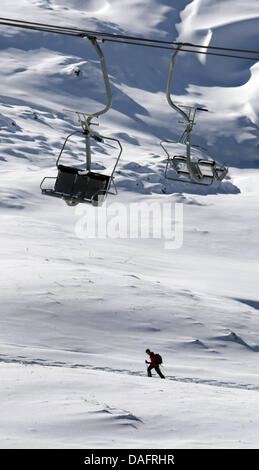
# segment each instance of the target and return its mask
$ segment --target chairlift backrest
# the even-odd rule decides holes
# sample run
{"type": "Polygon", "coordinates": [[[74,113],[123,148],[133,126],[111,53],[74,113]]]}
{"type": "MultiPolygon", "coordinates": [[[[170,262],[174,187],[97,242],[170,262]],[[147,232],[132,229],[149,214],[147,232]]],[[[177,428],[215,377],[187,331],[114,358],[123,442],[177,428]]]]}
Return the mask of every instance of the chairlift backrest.
{"type": "Polygon", "coordinates": [[[84,200],[91,200],[99,195],[103,195],[107,188],[109,184],[110,178],[108,175],[99,174],[94,172],[90,172],[85,174],[80,174],[80,170],[62,165],[59,165],[58,171],[58,175],[56,181],[54,191],[59,193],[66,197],[66,196],[84,200]]]}

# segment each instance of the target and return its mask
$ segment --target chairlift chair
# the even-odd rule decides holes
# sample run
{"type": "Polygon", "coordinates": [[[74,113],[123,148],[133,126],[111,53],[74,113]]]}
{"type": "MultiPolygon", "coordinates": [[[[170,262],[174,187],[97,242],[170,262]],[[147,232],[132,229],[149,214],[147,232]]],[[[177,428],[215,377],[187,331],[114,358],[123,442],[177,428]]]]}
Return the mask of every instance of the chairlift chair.
{"type": "Polygon", "coordinates": [[[187,164],[187,155],[171,155],[165,144],[174,144],[179,143],[179,141],[163,140],[160,145],[167,155],[167,159],[165,171],[165,179],[207,186],[211,185],[215,181],[222,181],[226,176],[228,172],[228,167],[219,165],[211,156],[206,148],[197,145],[193,145],[190,147],[199,149],[207,153],[208,159],[202,158],[195,158],[193,156],[187,164]]]}
{"type": "Polygon", "coordinates": [[[81,131],[76,131],[68,135],[64,143],[57,160],[56,165],[58,172],[56,177],[45,177],[41,183],[41,190],[44,195],[52,196],[64,199],[69,206],[73,206],[79,203],[90,203],[96,206],[102,204],[106,198],[108,194],[117,194],[117,191],[114,179],[114,174],[122,152],[122,147],[119,140],[111,137],[97,135],[90,131],[87,133],[83,130],[81,131]],[[91,170],[90,152],[90,144],[87,143],[90,139],[94,139],[101,143],[107,140],[112,141],[117,143],[119,148],[119,152],[114,165],[112,171],[109,175],[91,170]],[[68,141],[75,133],[81,133],[86,138],[86,153],[87,157],[86,162],[86,169],[78,168],[60,164],[60,159],[68,141]],[[114,190],[110,191],[113,185],[114,190]]]}
{"type": "Polygon", "coordinates": [[[117,191],[114,180],[114,174],[122,152],[122,146],[118,139],[101,135],[92,131],[91,126],[96,124],[91,122],[93,118],[97,118],[109,110],[112,103],[112,95],[106,66],[103,53],[95,38],[89,37],[100,59],[106,91],[107,97],[107,104],[104,109],[92,114],[87,114],[83,112],[72,110],[65,110],[68,112],[75,113],[81,125],[81,130],[77,130],[69,134],[66,138],[56,161],[56,165],[58,172],[56,177],[45,177],[42,181],[40,186],[42,194],[63,199],[69,206],[73,206],[79,203],[90,203],[96,206],[101,205],[109,194],[117,194],[117,191]],[[92,171],[91,145],[93,140],[102,143],[107,140],[114,142],[118,145],[119,152],[111,172],[109,175],[102,173],[92,171]],[[85,138],[86,150],[86,166],[85,170],[75,167],[60,164],[60,160],[67,143],[71,137],[76,134],[80,134],[85,138]],[[115,188],[111,192],[111,186],[115,188]]]}
{"type": "Polygon", "coordinates": [[[167,157],[165,172],[166,179],[187,183],[196,184],[207,186],[211,185],[215,181],[222,181],[226,176],[228,172],[228,166],[219,164],[210,154],[207,149],[198,145],[191,144],[191,134],[195,121],[197,111],[209,111],[205,108],[180,105],[176,105],[172,100],[171,95],[172,79],[176,57],[182,46],[180,43],[172,57],[170,65],[166,92],[167,100],[170,106],[179,113],[184,120],[179,122],[184,124],[185,128],[180,137],[177,141],[167,139],[160,142],[160,145],[166,153],[167,157]],[[173,155],[169,152],[167,144],[184,144],[185,148],[185,155],[173,155]],[[199,158],[194,156],[193,148],[206,153],[207,158],[199,158]]]}

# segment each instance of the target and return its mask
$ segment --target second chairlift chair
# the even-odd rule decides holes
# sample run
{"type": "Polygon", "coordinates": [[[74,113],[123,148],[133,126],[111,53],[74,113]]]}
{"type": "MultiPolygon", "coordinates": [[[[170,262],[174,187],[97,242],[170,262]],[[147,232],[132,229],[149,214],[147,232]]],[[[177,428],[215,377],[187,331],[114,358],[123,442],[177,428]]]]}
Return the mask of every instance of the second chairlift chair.
{"type": "Polygon", "coordinates": [[[165,172],[165,176],[168,180],[172,180],[187,183],[198,184],[208,186],[212,184],[215,180],[222,181],[228,173],[228,168],[217,163],[210,155],[208,150],[198,145],[191,145],[191,135],[197,111],[207,111],[207,109],[196,107],[177,105],[172,101],[171,94],[172,79],[176,57],[182,45],[179,45],[172,57],[170,65],[166,94],[169,105],[180,114],[184,120],[185,128],[178,141],[168,140],[164,140],[159,143],[167,155],[167,160],[165,172]],[[165,144],[185,144],[185,155],[180,155],[180,154],[171,156],[165,144]],[[199,158],[199,156],[195,156],[193,150],[195,149],[201,151],[205,151],[207,158],[199,158]],[[171,170],[173,170],[173,177],[171,170]]]}
{"type": "Polygon", "coordinates": [[[100,111],[91,114],[87,114],[83,112],[67,110],[69,112],[76,113],[82,128],[73,132],[67,136],[57,159],[56,164],[58,171],[57,178],[45,177],[41,183],[41,190],[43,194],[63,199],[68,205],[73,206],[79,203],[90,203],[94,205],[101,205],[106,198],[108,194],[117,194],[116,187],[114,181],[114,174],[122,152],[122,147],[120,141],[114,138],[103,136],[92,131],[90,126],[95,124],[91,122],[93,118],[97,118],[109,110],[112,103],[112,95],[106,66],[103,53],[95,37],[88,37],[98,54],[101,64],[107,97],[107,105],[100,111]],[[117,157],[111,173],[108,175],[101,173],[93,172],[91,168],[91,138],[100,143],[106,140],[117,142],[119,149],[119,153],[117,157]],[[74,167],[66,166],[59,163],[63,152],[70,137],[78,133],[85,137],[86,153],[86,170],[74,167]],[[115,193],[110,192],[111,184],[115,189],[115,193]]]}

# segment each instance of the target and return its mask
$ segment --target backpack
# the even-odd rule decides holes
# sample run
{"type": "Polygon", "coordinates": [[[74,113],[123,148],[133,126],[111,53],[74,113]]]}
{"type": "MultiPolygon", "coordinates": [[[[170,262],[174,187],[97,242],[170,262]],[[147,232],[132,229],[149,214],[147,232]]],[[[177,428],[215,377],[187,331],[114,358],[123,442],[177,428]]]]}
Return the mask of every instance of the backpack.
{"type": "Polygon", "coordinates": [[[161,355],[159,354],[155,354],[155,359],[157,364],[160,365],[161,365],[163,361],[161,355]]]}

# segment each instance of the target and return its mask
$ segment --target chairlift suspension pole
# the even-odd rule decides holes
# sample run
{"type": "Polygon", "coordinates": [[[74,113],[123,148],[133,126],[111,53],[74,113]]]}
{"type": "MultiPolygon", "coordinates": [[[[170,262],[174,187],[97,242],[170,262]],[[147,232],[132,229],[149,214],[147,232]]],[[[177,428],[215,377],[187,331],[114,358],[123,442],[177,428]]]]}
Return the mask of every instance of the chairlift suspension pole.
{"type": "Polygon", "coordinates": [[[85,132],[86,146],[86,168],[90,173],[91,169],[91,137],[90,132],[89,130],[86,134],[85,132]]]}
{"type": "Polygon", "coordinates": [[[191,133],[194,122],[193,123],[194,119],[191,120],[190,116],[172,101],[171,95],[172,81],[175,64],[176,57],[180,50],[183,44],[179,44],[176,50],[173,55],[170,63],[168,79],[166,92],[167,100],[170,106],[180,114],[184,119],[186,128],[183,134],[183,137],[186,133],[185,141],[186,145],[186,161],[188,169],[189,169],[190,175],[194,180],[197,180],[197,177],[193,171],[191,163],[191,133]]]}
{"type": "Polygon", "coordinates": [[[179,45],[173,55],[170,63],[168,79],[167,84],[166,92],[167,100],[170,106],[174,109],[181,114],[187,124],[189,121],[188,115],[173,102],[171,96],[172,81],[175,64],[176,57],[180,50],[182,46],[183,45],[179,45]]]}
{"type": "Polygon", "coordinates": [[[91,120],[95,117],[97,118],[101,115],[107,112],[110,108],[112,104],[112,95],[110,83],[106,64],[105,60],[104,55],[95,37],[89,37],[86,39],[89,39],[96,51],[100,60],[101,67],[104,81],[107,98],[107,102],[106,106],[102,109],[90,115],[85,120],[85,114],[83,121],[80,116],[79,120],[82,126],[85,137],[86,143],[86,169],[91,172],[91,132],[90,128],[91,124],[91,120]]]}
{"type": "Polygon", "coordinates": [[[179,44],[176,51],[173,53],[170,64],[166,92],[167,101],[172,108],[179,113],[184,120],[185,128],[178,141],[167,140],[163,140],[159,143],[167,155],[167,160],[165,172],[165,176],[167,179],[189,183],[203,185],[207,186],[212,184],[214,180],[222,181],[228,173],[228,168],[219,166],[213,158],[205,159],[200,158],[197,160],[193,160],[192,153],[192,147],[206,151],[209,157],[209,152],[205,149],[198,145],[191,145],[191,133],[193,128],[197,110],[203,111],[207,111],[207,109],[198,107],[188,107],[175,104],[172,99],[171,94],[173,75],[177,55],[184,44],[179,44]],[[174,155],[172,159],[165,145],[167,143],[175,144],[180,143],[185,145],[185,156],[181,155],[174,155]],[[168,177],[168,171],[169,165],[171,165],[173,169],[180,177],[180,179],[175,177],[168,177]],[[181,179],[182,174],[184,174],[185,178],[181,179]],[[181,108],[187,108],[186,112],[181,108]]]}
{"type": "Polygon", "coordinates": [[[107,68],[105,60],[104,55],[95,37],[89,37],[88,39],[90,40],[94,47],[99,57],[101,65],[104,81],[107,97],[108,100],[106,105],[104,109],[100,111],[93,114],[92,117],[98,117],[103,114],[107,112],[111,107],[112,103],[112,95],[110,83],[108,75],[107,68]]]}

